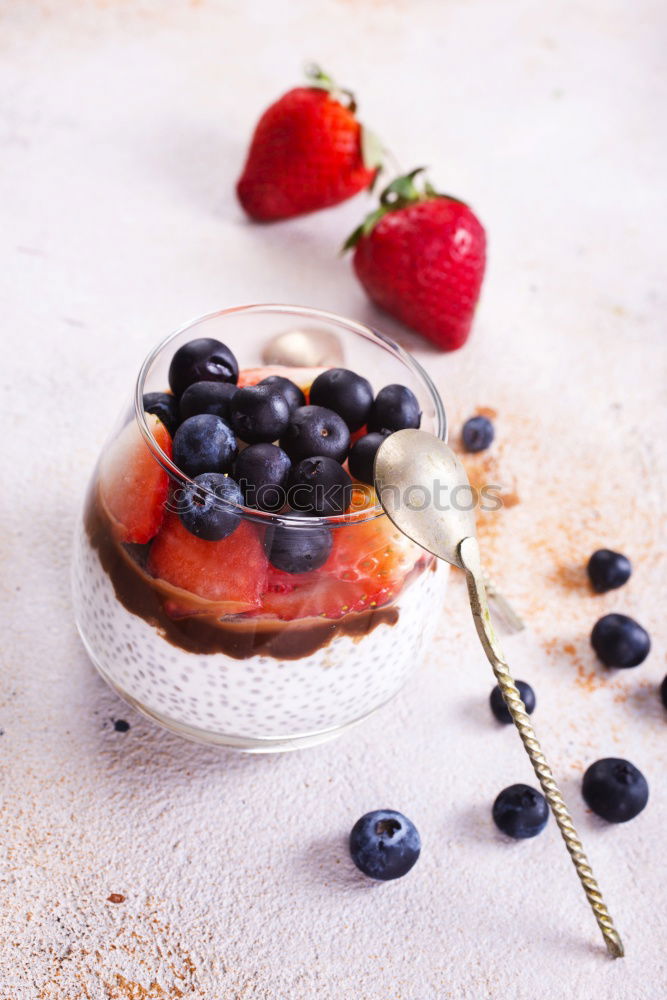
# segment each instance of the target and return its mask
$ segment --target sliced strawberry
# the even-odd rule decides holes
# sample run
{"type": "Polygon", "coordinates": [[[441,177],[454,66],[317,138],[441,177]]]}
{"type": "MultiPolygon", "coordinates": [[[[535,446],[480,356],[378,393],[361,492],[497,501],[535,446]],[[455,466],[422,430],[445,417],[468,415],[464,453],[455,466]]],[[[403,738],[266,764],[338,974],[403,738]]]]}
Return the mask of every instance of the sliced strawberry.
{"type": "Polygon", "coordinates": [[[188,594],[215,604],[215,614],[240,614],[257,608],[260,604],[260,596],[266,585],[267,560],[256,526],[243,520],[231,535],[220,541],[205,541],[189,533],[176,514],[170,514],[152,545],[148,560],[148,570],[154,576],[185,593],[173,596],[174,616],[203,610],[188,602],[188,594]]]}
{"type": "Polygon", "coordinates": [[[255,385],[269,376],[276,375],[290,379],[302,390],[307,398],[311,386],[316,377],[327,369],[322,367],[305,367],[301,368],[278,365],[268,365],[268,366],[244,369],[239,372],[238,388],[255,385]]]}
{"type": "Polygon", "coordinates": [[[394,526],[385,514],[378,517],[358,524],[345,524],[333,529],[334,541],[331,553],[321,572],[345,581],[363,581],[381,589],[387,586],[393,588],[402,582],[405,575],[412,567],[421,554],[421,549],[409,540],[394,526]]]}
{"type": "MultiPolygon", "coordinates": [[[[115,526],[119,539],[124,542],[145,543],[155,536],[164,518],[164,505],[168,490],[168,475],[160,465],[149,449],[136,423],[132,422],[126,425],[102,457],[99,475],[99,488],[102,501],[115,526]]],[[[157,443],[167,455],[171,456],[171,438],[165,426],[155,415],[146,414],[146,420],[157,443]]]]}
{"type": "Polygon", "coordinates": [[[375,490],[372,486],[362,483],[353,480],[351,499],[350,505],[348,509],[348,513],[356,513],[362,510],[370,509],[377,505],[378,502],[375,490]]]}
{"type": "Polygon", "coordinates": [[[350,439],[350,445],[352,445],[362,437],[368,433],[368,429],[366,425],[364,425],[356,431],[351,432],[350,439]]]}
{"type": "Polygon", "coordinates": [[[322,616],[335,619],[351,611],[357,612],[385,604],[399,591],[407,574],[413,567],[422,552],[395,528],[386,516],[382,516],[359,524],[348,524],[334,529],[334,540],[331,555],[320,571],[303,574],[286,574],[269,566],[266,591],[262,596],[262,611],[284,620],[322,616]]]}
{"type": "Polygon", "coordinates": [[[269,567],[267,590],[262,596],[262,612],[282,620],[293,620],[310,617],[339,618],[347,610],[351,610],[347,604],[350,595],[348,586],[340,581],[319,573],[291,575],[269,567]]]}

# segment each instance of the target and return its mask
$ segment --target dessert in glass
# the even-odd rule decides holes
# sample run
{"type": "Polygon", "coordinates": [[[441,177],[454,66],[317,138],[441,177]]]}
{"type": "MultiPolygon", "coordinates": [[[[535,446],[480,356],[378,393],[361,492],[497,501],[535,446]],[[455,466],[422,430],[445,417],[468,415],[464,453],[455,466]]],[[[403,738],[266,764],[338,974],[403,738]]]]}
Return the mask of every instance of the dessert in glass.
{"type": "Polygon", "coordinates": [[[362,324],[314,309],[275,305],[256,305],[223,310],[195,320],[168,337],[144,360],[131,401],[101,453],[77,528],[73,564],[73,598],[77,626],[92,661],[106,681],[133,706],[167,728],[191,739],[257,752],[289,749],[329,739],[367,716],[395,696],[416,663],[439,610],[446,568],[395,529],[378,504],[372,485],[373,456],[384,436],[404,426],[418,426],[446,438],[445,414],[438,393],[420,365],[392,341],[362,324]],[[266,364],[267,348],[279,334],[293,349],[276,364],[266,364]],[[312,346],[323,345],[333,364],[313,354],[312,346]]]}

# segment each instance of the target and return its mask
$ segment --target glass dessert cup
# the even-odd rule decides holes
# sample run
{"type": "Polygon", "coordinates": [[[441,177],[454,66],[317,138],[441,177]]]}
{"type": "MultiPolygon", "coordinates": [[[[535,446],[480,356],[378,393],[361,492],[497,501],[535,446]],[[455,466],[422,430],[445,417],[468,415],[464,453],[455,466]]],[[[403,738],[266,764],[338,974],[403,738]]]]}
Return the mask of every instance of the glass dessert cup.
{"type": "Polygon", "coordinates": [[[422,410],[422,428],[446,439],[446,419],[439,395],[420,365],[391,340],[359,323],[313,309],[278,305],[256,305],[220,311],[195,320],[165,339],[142,364],[131,402],[102,450],[76,531],[72,576],[75,620],[88,654],[103,678],[131,705],[166,728],[193,740],[256,752],[280,751],[325,741],[366,718],[399,692],[428,639],[440,608],[446,567],[400,534],[384,515],[371,488],[357,485],[347,514],[286,520],[285,515],[237,505],[238,527],[222,541],[206,541],[188,533],[178,519],[179,502],[192,481],[172,462],[170,435],[157,417],[143,412],[143,395],[167,390],[169,365],[175,351],[190,340],[207,336],[224,342],[239,359],[239,384],[252,384],[274,371],[289,377],[306,391],[316,374],[328,367],[267,366],[261,358],[268,342],[281,332],[300,330],[310,339],[325,335],[341,352],[332,365],[348,367],[369,379],[375,392],[393,382],[405,385],[416,395],[422,410]],[[271,538],[288,527],[290,537],[319,530],[331,533],[331,553],[321,568],[304,573],[285,573],[266,560],[271,538]]]}

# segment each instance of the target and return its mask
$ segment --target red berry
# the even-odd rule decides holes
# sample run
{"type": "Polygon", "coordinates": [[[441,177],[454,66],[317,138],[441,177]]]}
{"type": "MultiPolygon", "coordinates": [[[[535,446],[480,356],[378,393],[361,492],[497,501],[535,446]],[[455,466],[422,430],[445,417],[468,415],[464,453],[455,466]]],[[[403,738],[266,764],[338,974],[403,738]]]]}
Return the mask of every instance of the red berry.
{"type": "Polygon", "coordinates": [[[307,617],[322,617],[337,619],[350,612],[360,612],[385,604],[399,592],[406,576],[419,557],[420,551],[393,526],[385,515],[354,525],[344,525],[333,529],[333,547],[328,560],[319,571],[300,574],[288,574],[269,566],[266,591],[262,596],[262,612],[285,620],[307,617]]]}
{"type": "Polygon", "coordinates": [[[437,195],[427,184],[422,192],[413,184],[414,172],[406,178],[398,178],[382,195],[380,207],[350,239],[347,246],[355,246],[353,264],[357,276],[370,298],[380,307],[445,350],[460,348],[468,338],[483,279],[486,259],[486,240],[484,228],[468,206],[450,197],[437,195]]]}
{"type": "MultiPolygon", "coordinates": [[[[187,613],[189,594],[215,605],[215,615],[233,615],[251,611],[259,607],[261,594],[266,585],[267,558],[260,540],[258,527],[243,519],[234,532],[226,538],[219,541],[206,541],[191,534],[175,514],[170,514],[150,548],[148,570],[154,576],[178,589],[173,592],[173,617],[187,613]]],[[[198,612],[203,612],[199,601],[198,612]]]]}
{"type": "Polygon", "coordinates": [[[261,222],[283,219],[325,208],[346,200],[371,184],[376,173],[377,163],[366,165],[362,150],[362,127],[356,118],[353,102],[348,107],[337,98],[343,95],[321,74],[316,78],[322,86],[293,88],[265,111],[255,129],[246,163],[237,185],[238,198],[248,215],[261,222]]]}
{"type": "MultiPolygon", "coordinates": [[[[99,486],[101,500],[115,527],[117,535],[122,542],[133,543],[145,543],[155,536],[164,518],[164,505],[168,490],[168,474],[160,465],[149,449],[136,423],[127,424],[105,452],[100,463],[99,486]]],[[[171,438],[166,428],[157,416],[146,413],[146,420],[157,443],[167,455],[171,457],[171,438]]]]}

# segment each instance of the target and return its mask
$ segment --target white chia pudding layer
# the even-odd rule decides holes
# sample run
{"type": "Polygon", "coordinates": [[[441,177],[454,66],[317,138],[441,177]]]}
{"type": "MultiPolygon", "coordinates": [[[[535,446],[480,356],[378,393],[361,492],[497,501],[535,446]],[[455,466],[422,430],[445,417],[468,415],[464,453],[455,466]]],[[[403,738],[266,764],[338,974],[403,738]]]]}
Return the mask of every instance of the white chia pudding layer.
{"type": "Polygon", "coordinates": [[[410,582],[393,603],[400,612],[396,624],[379,623],[371,632],[355,638],[339,634],[316,652],[298,659],[282,660],[260,655],[238,660],[222,653],[199,654],[183,650],[167,641],[154,626],[127,610],[117,598],[113,586],[81,524],[74,544],[73,591],[76,622],[88,651],[96,665],[114,686],[145,710],[165,722],[201,730],[216,737],[265,740],[294,737],[341,727],[361,718],[388,700],[399,690],[418,661],[420,651],[430,638],[442,600],[447,568],[440,562],[435,572],[429,567],[410,582]]]}

